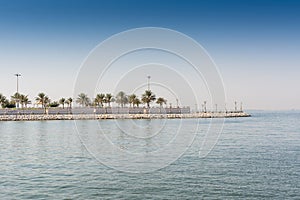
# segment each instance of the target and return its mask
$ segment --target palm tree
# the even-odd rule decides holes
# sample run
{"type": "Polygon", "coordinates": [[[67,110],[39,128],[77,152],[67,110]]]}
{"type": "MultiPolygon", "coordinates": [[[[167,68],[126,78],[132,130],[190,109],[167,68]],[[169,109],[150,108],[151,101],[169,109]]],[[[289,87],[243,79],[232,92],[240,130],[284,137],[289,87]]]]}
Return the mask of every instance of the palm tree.
{"type": "Polygon", "coordinates": [[[72,107],[72,105],[73,99],[71,97],[67,99],[65,103],[68,105],[69,109],[73,108],[72,107]]]}
{"type": "Polygon", "coordinates": [[[68,109],[69,114],[72,114],[72,111],[71,111],[73,99],[71,97],[69,98],[65,101],[66,105],[67,103],[68,109]]]}
{"type": "Polygon", "coordinates": [[[16,105],[18,109],[19,105],[21,94],[17,92],[12,96],[11,95],[11,100],[15,102],[16,102],[16,105]]]}
{"type": "Polygon", "coordinates": [[[103,103],[105,102],[105,94],[97,94],[94,100],[95,105],[102,107],[103,107],[103,103]]]}
{"type": "Polygon", "coordinates": [[[156,100],[155,94],[153,94],[151,90],[146,90],[144,94],[142,96],[142,102],[148,105],[147,106],[149,109],[150,107],[150,103],[156,100]]]}
{"type": "Polygon", "coordinates": [[[135,104],[138,108],[140,103],[141,105],[141,102],[138,97],[134,94],[130,95],[128,98],[128,100],[131,106],[131,103],[134,108],[135,106],[135,104]]]}
{"type": "Polygon", "coordinates": [[[156,103],[160,105],[160,112],[161,114],[161,109],[164,103],[165,105],[167,102],[167,100],[161,97],[159,97],[156,102],[156,103]]]}
{"type": "Polygon", "coordinates": [[[116,103],[117,103],[123,107],[128,103],[128,99],[126,95],[123,91],[121,91],[117,94],[116,99],[116,103]]]}
{"type": "Polygon", "coordinates": [[[134,94],[133,94],[128,97],[128,101],[130,105],[130,108],[132,104],[134,108],[134,100],[138,97],[134,94]]]}
{"type": "Polygon", "coordinates": [[[167,100],[161,97],[159,97],[156,102],[156,103],[160,105],[161,108],[162,106],[162,105],[167,103],[167,100]]]}
{"type": "Polygon", "coordinates": [[[66,99],[65,98],[61,98],[59,101],[59,105],[60,103],[63,107],[64,110],[64,106],[66,102],[66,99]]]}
{"type": "Polygon", "coordinates": [[[5,96],[0,93],[0,104],[3,109],[7,103],[7,100],[5,96]]]}
{"type": "Polygon", "coordinates": [[[46,107],[50,102],[50,100],[48,96],[44,93],[39,93],[35,100],[37,101],[37,103],[42,105],[42,108],[46,108],[46,107]]]}
{"type": "Polygon", "coordinates": [[[88,96],[86,95],[88,94],[80,93],[78,96],[77,100],[76,98],[76,103],[80,104],[83,108],[83,106],[88,106],[90,104],[90,100],[88,96]]]}
{"type": "Polygon", "coordinates": [[[113,94],[107,93],[105,96],[105,103],[109,104],[108,105],[109,108],[111,105],[110,103],[115,101],[115,100],[112,95],[113,94]]]}
{"type": "Polygon", "coordinates": [[[44,93],[39,93],[37,97],[36,98],[37,104],[41,104],[42,106],[43,109],[44,107],[44,115],[46,112],[46,107],[50,104],[50,100],[48,96],[44,93]]]}
{"type": "Polygon", "coordinates": [[[138,108],[141,103],[140,99],[136,97],[133,101],[133,107],[135,104],[138,108]]]}
{"type": "Polygon", "coordinates": [[[28,107],[26,106],[32,102],[28,99],[28,95],[25,95],[21,94],[19,99],[22,107],[23,109],[24,105],[26,107],[28,107]]]}

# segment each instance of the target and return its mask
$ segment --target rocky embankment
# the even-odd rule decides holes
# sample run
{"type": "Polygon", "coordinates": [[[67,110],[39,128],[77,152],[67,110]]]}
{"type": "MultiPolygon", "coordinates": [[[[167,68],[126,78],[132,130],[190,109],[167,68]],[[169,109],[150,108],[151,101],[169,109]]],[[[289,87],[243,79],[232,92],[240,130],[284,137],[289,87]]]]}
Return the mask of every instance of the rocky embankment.
{"type": "Polygon", "coordinates": [[[156,119],[165,118],[169,119],[182,118],[222,118],[245,117],[249,117],[252,116],[244,112],[226,112],[228,113],[222,112],[202,112],[200,113],[178,114],[73,114],[75,115],[69,114],[58,114],[54,115],[38,114],[31,115],[31,114],[6,115],[0,115],[0,121],[30,121],[51,120],[93,120],[116,119],[156,119]]]}

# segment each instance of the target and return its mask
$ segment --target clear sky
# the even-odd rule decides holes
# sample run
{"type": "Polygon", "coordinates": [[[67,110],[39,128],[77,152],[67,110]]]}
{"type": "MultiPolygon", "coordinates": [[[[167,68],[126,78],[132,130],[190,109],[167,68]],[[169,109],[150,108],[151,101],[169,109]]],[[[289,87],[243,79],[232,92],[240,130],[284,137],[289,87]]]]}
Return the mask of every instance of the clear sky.
{"type": "Polygon", "coordinates": [[[300,109],[300,1],[279,1],[275,0],[247,1],[221,1],[213,0],[183,1],[153,0],[149,1],[135,0],[82,1],[60,0],[0,0],[0,93],[10,97],[16,90],[16,84],[15,73],[21,73],[20,84],[20,92],[27,94],[32,99],[40,92],[45,92],[54,100],[64,97],[72,96],[74,82],[81,64],[92,49],[102,41],[114,34],[133,28],[144,27],[164,27],[179,31],[193,38],[205,48],[216,63],[223,78],[228,104],[232,104],[233,100],[242,101],[245,107],[251,109],[300,109]]]}

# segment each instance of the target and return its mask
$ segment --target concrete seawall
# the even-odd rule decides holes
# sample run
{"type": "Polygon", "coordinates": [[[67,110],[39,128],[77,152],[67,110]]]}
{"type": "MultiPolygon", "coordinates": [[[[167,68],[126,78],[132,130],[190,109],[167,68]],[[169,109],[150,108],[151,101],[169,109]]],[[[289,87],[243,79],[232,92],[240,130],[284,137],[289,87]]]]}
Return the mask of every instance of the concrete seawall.
{"type": "Polygon", "coordinates": [[[29,121],[52,120],[94,120],[115,119],[158,119],[165,118],[169,119],[182,118],[222,118],[245,117],[249,117],[252,116],[244,112],[216,112],[218,113],[213,112],[209,112],[205,113],[203,112],[201,113],[178,114],[72,114],[59,114],[53,115],[37,114],[33,115],[29,114],[7,115],[0,115],[0,121],[29,121]]]}

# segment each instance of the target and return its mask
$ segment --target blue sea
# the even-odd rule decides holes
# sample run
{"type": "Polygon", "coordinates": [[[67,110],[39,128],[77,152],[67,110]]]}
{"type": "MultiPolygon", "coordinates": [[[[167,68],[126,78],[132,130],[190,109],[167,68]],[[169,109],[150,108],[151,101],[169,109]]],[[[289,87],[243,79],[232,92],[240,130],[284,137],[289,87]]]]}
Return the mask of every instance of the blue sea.
{"type": "Polygon", "coordinates": [[[0,199],[175,199],[300,199],[300,111],[248,111],[253,117],[245,118],[229,118],[224,121],[219,119],[168,119],[138,120],[104,120],[60,121],[0,122],[0,199]],[[212,123],[223,127],[221,134],[217,138],[216,143],[206,156],[200,157],[199,153],[207,132],[212,123]],[[166,146],[171,144],[176,155],[161,151],[166,146]],[[109,149],[105,140],[109,140],[117,149],[109,149]]]}

